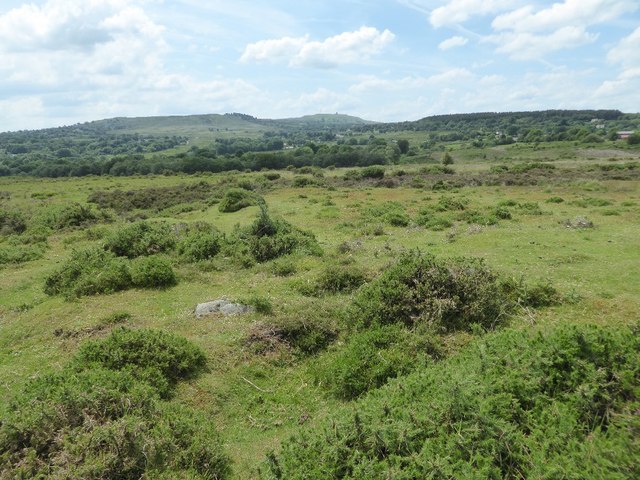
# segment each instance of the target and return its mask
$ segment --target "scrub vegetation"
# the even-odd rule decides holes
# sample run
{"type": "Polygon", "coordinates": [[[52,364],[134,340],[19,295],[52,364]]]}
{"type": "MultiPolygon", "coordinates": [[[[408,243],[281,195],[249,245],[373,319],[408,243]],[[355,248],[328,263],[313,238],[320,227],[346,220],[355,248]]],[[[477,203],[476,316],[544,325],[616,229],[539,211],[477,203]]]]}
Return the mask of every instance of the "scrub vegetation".
{"type": "Polygon", "coordinates": [[[95,122],[76,128],[0,135],[0,478],[162,479],[429,478],[638,478],[640,423],[640,241],[640,146],[612,134],[639,127],[639,116],[612,111],[550,112],[442,116],[396,124],[375,124],[350,117],[329,115],[282,121],[264,121],[237,114],[206,119],[222,127],[215,132],[186,117],[177,136],[167,118],[95,122]],[[252,307],[245,314],[195,316],[196,305],[217,298],[252,307]]]}

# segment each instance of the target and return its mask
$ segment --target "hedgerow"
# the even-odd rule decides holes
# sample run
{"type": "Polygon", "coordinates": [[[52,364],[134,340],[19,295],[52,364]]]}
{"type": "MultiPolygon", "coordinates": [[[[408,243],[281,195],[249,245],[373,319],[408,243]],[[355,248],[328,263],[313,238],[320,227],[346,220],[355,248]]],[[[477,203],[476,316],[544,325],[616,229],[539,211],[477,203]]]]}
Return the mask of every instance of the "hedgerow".
{"type": "Polygon", "coordinates": [[[528,334],[520,330],[505,331],[479,338],[458,355],[400,378],[337,413],[322,425],[304,431],[284,443],[278,455],[270,454],[261,469],[262,479],[301,478],[377,479],[448,478],[597,478],[630,479],[640,476],[638,435],[640,431],[640,417],[636,414],[640,404],[640,328],[579,326],[563,325],[547,333],[528,334]]]}

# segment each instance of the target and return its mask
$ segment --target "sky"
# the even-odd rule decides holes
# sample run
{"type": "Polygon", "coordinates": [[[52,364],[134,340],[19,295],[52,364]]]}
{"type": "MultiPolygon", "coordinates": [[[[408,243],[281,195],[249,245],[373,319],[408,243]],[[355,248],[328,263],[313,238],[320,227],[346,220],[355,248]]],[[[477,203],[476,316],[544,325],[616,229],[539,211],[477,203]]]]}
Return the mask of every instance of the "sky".
{"type": "Polygon", "coordinates": [[[415,120],[429,115],[491,111],[604,108],[640,113],[640,0],[321,0],[211,0],[0,0],[0,131],[45,128],[120,116],[176,115],[241,112],[263,118],[284,118],[316,113],[343,113],[377,121],[415,120]]]}

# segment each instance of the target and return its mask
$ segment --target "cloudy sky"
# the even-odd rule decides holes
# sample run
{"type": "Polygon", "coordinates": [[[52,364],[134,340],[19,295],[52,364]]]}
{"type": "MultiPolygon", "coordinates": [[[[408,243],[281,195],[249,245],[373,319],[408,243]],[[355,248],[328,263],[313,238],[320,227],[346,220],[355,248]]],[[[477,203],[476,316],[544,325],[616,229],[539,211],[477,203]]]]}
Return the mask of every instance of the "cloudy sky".
{"type": "Polygon", "coordinates": [[[226,0],[1,0],[0,5],[0,131],[57,126],[116,116],[241,112],[264,118],[281,118],[313,113],[346,113],[377,121],[413,120],[432,114],[560,108],[615,108],[628,112],[640,112],[640,0],[421,0],[226,0]]]}

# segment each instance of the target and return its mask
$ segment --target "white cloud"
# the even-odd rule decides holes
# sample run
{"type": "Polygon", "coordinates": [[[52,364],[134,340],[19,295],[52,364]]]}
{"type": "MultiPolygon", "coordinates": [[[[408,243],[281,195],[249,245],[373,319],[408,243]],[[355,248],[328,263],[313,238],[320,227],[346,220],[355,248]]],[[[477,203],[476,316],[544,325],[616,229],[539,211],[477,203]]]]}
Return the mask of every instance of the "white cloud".
{"type": "Polygon", "coordinates": [[[464,37],[458,36],[454,36],[441,42],[438,46],[439,49],[444,51],[452,48],[464,46],[468,43],[468,39],[464,37]]]}
{"type": "Polygon", "coordinates": [[[583,28],[579,27],[567,26],[545,35],[540,35],[527,32],[521,33],[507,33],[489,36],[484,40],[498,44],[497,52],[508,54],[512,58],[518,60],[524,60],[540,58],[549,53],[563,49],[573,48],[597,41],[598,35],[589,33],[583,28]]]}
{"type": "Polygon", "coordinates": [[[635,11],[638,7],[636,0],[565,0],[561,3],[555,3],[549,7],[536,11],[533,5],[528,5],[496,17],[491,25],[498,33],[486,37],[484,40],[498,44],[497,52],[508,54],[513,59],[523,60],[540,58],[551,52],[578,47],[598,40],[598,33],[591,33],[586,29],[593,25],[613,20],[625,13],[635,11]]]}
{"type": "Polygon", "coordinates": [[[628,36],[624,38],[615,46],[610,50],[607,56],[608,61],[612,63],[618,63],[627,66],[636,66],[640,67],[640,27],[638,27],[628,36]]]}
{"type": "Polygon", "coordinates": [[[372,27],[364,26],[357,30],[350,32],[345,32],[335,36],[329,37],[322,41],[310,41],[308,36],[295,38],[289,37],[261,41],[247,45],[240,59],[241,62],[255,62],[286,63],[291,66],[327,68],[345,64],[359,63],[381,52],[395,37],[393,33],[388,30],[380,31],[372,27]]]}
{"type": "Polygon", "coordinates": [[[559,29],[569,26],[581,28],[615,19],[624,13],[635,11],[638,7],[637,1],[633,0],[565,0],[561,3],[555,3],[550,7],[534,12],[533,5],[528,5],[508,13],[497,16],[492,23],[492,27],[497,30],[511,30],[517,32],[541,32],[559,29]]]}
{"type": "Polygon", "coordinates": [[[475,16],[491,14],[508,9],[514,5],[514,0],[449,0],[446,4],[432,10],[429,17],[431,23],[435,28],[439,27],[463,23],[475,16]]]}

